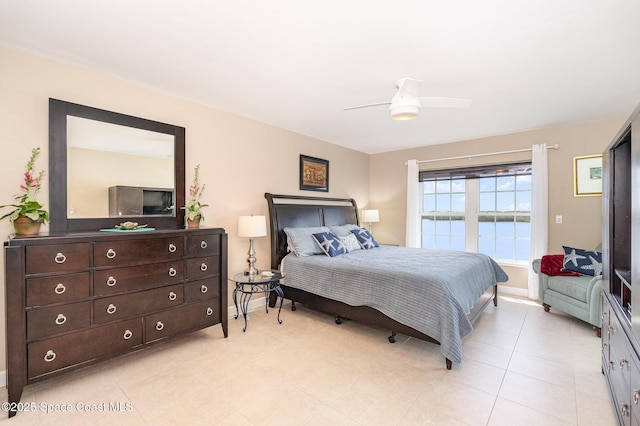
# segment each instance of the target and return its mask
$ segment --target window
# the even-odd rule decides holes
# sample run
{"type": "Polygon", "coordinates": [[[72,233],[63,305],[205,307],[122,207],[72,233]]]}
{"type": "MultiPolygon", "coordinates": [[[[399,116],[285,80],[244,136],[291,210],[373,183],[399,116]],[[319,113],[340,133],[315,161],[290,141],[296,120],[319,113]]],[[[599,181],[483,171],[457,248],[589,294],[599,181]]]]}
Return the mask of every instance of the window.
{"type": "Polygon", "coordinates": [[[423,248],[452,249],[484,253],[504,263],[526,264],[529,260],[530,227],[531,211],[531,168],[529,163],[523,164],[516,164],[447,171],[420,171],[422,187],[421,241],[423,248]]]}

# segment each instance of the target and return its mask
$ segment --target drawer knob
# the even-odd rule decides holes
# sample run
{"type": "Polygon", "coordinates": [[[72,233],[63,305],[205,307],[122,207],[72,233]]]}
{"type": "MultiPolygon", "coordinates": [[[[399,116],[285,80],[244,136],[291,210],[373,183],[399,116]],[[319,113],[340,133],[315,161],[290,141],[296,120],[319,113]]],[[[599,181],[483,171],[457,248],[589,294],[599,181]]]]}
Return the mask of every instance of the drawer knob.
{"type": "Polygon", "coordinates": [[[130,331],[132,330],[126,329],[123,335],[123,337],[125,340],[129,340],[133,335],[134,334],[130,331]]]}
{"type": "Polygon", "coordinates": [[[213,308],[209,307],[208,307],[206,311],[206,315],[209,316],[213,315],[214,311],[213,308]]]}
{"type": "Polygon", "coordinates": [[[200,246],[202,249],[206,249],[208,245],[206,241],[202,240],[200,244],[200,246]]]}
{"type": "Polygon", "coordinates": [[[109,305],[106,310],[106,311],[108,314],[112,314],[116,312],[117,309],[115,305],[111,304],[109,304],[109,305]]]}
{"type": "Polygon", "coordinates": [[[208,291],[208,287],[206,285],[202,285],[200,289],[201,293],[203,293],[203,294],[207,292],[208,291]]]}
{"type": "Polygon", "coordinates": [[[603,312],[602,315],[602,320],[606,320],[608,315],[608,313],[607,312],[603,312]]]}
{"type": "Polygon", "coordinates": [[[177,272],[173,267],[171,267],[168,272],[168,274],[171,278],[172,277],[176,276],[177,272]]]}
{"type": "Polygon", "coordinates": [[[170,243],[168,246],[168,250],[171,254],[172,253],[176,252],[177,248],[173,243],[170,243]]]}
{"type": "Polygon", "coordinates": [[[64,293],[66,291],[66,287],[62,283],[58,283],[54,289],[54,292],[59,295],[64,293]]]}
{"type": "Polygon", "coordinates": [[[208,267],[206,263],[202,263],[200,267],[201,271],[204,272],[208,269],[208,267]]]}
{"type": "Polygon", "coordinates": [[[621,415],[624,417],[627,417],[629,414],[629,408],[628,404],[622,404],[620,408],[621,415]]]}
{"type": "Polygon", "coordinates": [[[56,355],[54,351],[52,350],[48,350],[45,355],[44,357],[44,361],[47,362],[52,362],[56,357],[56,355]]]}
{"type": "Polygon", "coordinates": [[[160,321],[158,321],[155,326],[155,327],[157,331],[161,331],[164,327],[164,324],[160,321]]]}
{"type": "Polygon", "coordinates": [[[116,257],[116,251],[111,248],[110,247],[107,251],[106,256],[108,259],[112,259],[116,257]]]}
{"type": "Polygon", "coordinates": [[[627,360],[624,358],[622,358],[619,363],[620,369],[624,369],[625,364],[628,364],[628,360],[627,360]]]}
{"type": "Polygon", "coordinates": [[[177,294],[175,292],[171,291],[168,296],[169,300],[174,301],[172,300],[176,300],[177,296],[177,294]]]}
{"type": "Polygon", "coordinates": [[[67,320],[66,316],[61,313],[59,314],[58,314],[55,320],[55,323],[58,325],[63,325],[66,321],[67,320]]]}
{"type": "Polygon", "coordinates": [[[638,405],[640,402],[640,390],[634,390],[633,395],[633,401],[635,405],[638,405]]]}
{"type": "Polygon", "coordinates": [[[61,264],[65,262],[66,260],[66,256],[62,253],[58,252],[55,257],[54,260],[56,263],[61,264]]]}
{"type": "Polygon", "coordinates": [[[112,287],[116,285],[117,281],[113,276],[109,276],[106,282],[107,286],[112,287]]]}

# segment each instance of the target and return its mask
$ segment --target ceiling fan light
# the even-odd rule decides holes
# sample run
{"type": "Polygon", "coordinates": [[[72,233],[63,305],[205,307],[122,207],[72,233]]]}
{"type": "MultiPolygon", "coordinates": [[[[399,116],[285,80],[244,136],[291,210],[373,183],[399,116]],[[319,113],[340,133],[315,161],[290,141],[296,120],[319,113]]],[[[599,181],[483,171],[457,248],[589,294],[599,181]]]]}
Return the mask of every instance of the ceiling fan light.
{"type": "Polygon", "coordinates": [[[420,107],[413,105],[402,105],[394,106],[392,105],[389,110],[392,119],[395,120],[404,121],[413,119],[417,117],[420,111],[420,107]]]}

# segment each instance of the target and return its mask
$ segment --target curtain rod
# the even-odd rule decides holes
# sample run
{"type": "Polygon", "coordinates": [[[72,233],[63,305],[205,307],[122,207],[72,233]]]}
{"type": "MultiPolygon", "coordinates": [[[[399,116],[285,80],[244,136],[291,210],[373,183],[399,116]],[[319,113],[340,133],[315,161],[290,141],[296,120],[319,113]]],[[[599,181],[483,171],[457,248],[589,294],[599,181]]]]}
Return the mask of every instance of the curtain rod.
{"type": "MultiPolygon", "coordinates": [[[[425,160],[421,160],[417,161],[418,164],[423,163],[442,161],[462,159],[467,159],[486,156],[506,154],[525,152],[532,151],[532,147],[527,149],[524,149],[505,151],[487,153],[475,154],[453,157],[434,159],[425,160]]],[[[546,147],[549,149],[558,149],[560,145],[557,144],[546,147]]]]}

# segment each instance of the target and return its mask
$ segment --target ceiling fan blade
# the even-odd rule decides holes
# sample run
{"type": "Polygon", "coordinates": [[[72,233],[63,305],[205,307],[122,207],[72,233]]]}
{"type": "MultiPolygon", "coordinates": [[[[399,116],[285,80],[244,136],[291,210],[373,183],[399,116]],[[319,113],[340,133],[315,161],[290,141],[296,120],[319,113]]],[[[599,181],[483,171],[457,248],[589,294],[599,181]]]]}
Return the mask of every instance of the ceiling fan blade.
{"type": "Polygon", "coordinates": [[[437,97],[420,97],[420,103],[422,107],[433,108],[469,108],[473,101],[470,99],[459,98],[437,97]]]}
{"type": "Polygon", "coordinates": [[[397,81],[396,86],[398,89],[398,94],[403,97],[418,97],[421,85],[422,85],[422,81],[420,80],[409,78],[404,78],[397,81]]]}
{"type": "Polygon", "coordinates": [[[374,106],[387,105],[391,104],[391,101],[385,101],[387,102],[382,102],[370,104],[361,105],[349,107],[344,108],[343,110],[349,110],[363,108],[372,107],[374,106]]]}

